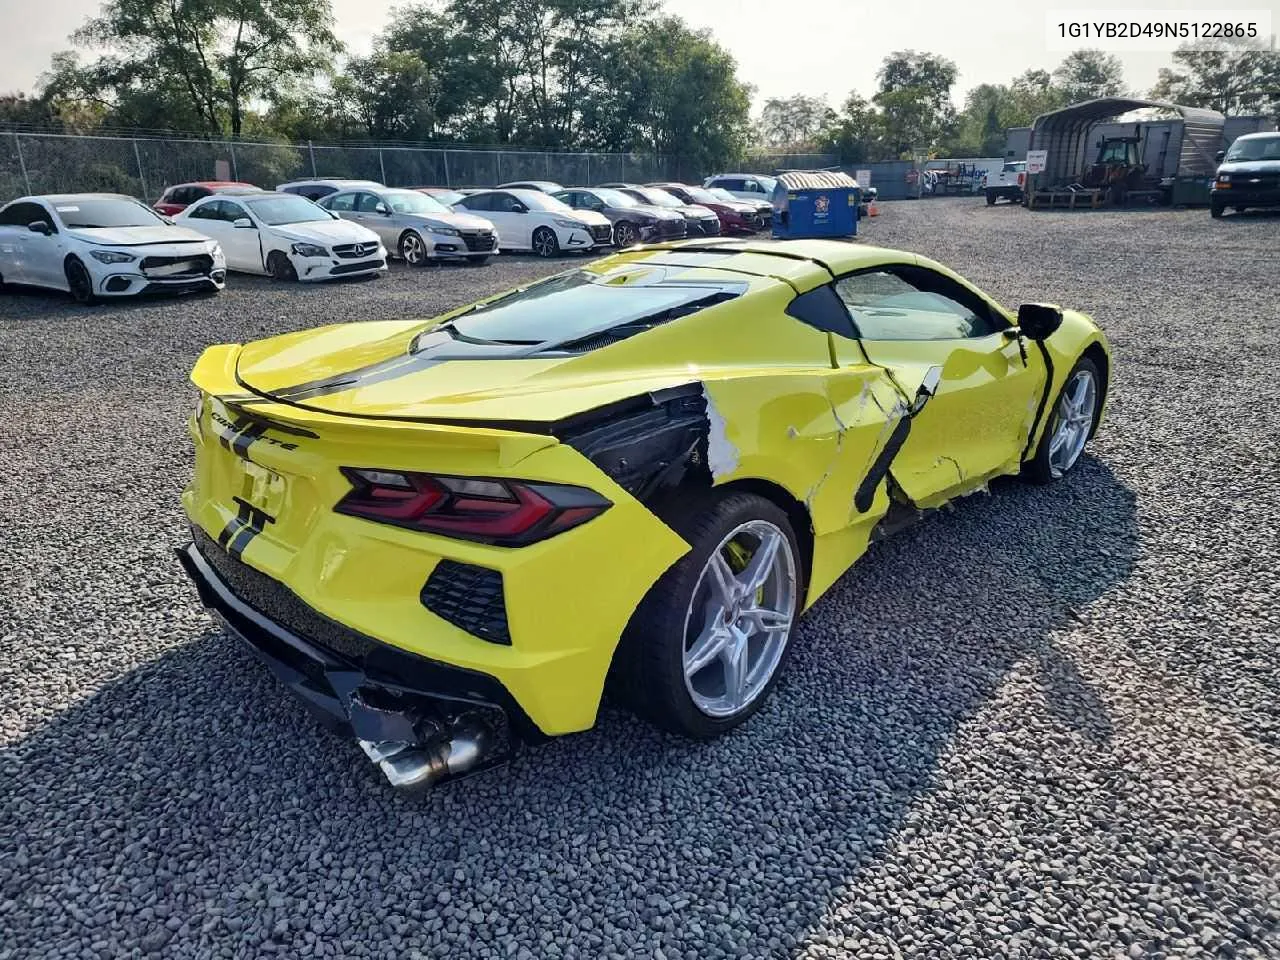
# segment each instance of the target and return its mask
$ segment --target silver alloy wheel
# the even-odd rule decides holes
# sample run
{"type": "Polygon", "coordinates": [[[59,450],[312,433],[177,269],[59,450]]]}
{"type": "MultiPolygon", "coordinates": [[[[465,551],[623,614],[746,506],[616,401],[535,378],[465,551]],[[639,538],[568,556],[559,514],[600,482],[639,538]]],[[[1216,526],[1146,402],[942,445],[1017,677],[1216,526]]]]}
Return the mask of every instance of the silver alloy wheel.
{"type": "Polygon", "coordinates": [[[553,231],[545,227],[536,230],[533,237],[533,249],[540,256],[546,258],[554,256],[558,251],[558,242],[553,231]]]}
{"type": "Polygon", "coordinates": [[[427,257],[425,245],[422,239],[417,233],[410,231],[404,235],[401,241],[401,254],[404,260],[411,266],[419,266],[423,264],[427,257]]]}
{"type": "Polygon", "coordinates": [[[615,227],[615,243],[619,248],[629,246],[635,241],[635,231],[631,224],[624,221],[615,227]]]}
{"type": "Polygon", "coordinates": [[[1094,423],[1098,393],[1094,374],[1088,369],[1079,369],[1063,389],[1056,409],[1056,422],[1048,450],[1048,459],[1051,476],[1055,479],[1060,478],[1072,468],[1082,453],[1094,423]]]}
{"type": "Polygon", "coordinates": [[[722,718],[736,715],[751,705],[767,687],[784,653],[797,612],[796,563],[790,539],[776,525],[764,520],[752,520],[738,526],[721,541],[704,566],[686,614],[683,665],[686,688],[697,709],[707,716],[722,718]]]}

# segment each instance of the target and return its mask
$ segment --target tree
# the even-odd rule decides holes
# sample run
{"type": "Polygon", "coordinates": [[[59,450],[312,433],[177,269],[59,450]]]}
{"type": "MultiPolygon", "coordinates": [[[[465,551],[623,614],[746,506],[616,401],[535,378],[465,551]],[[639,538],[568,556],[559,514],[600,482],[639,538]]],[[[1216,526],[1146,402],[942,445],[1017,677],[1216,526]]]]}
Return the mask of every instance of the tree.
{"type": "Polygon", "coordinates": [[[882,117],[872,104],[855,92],[851,92],[843,104],[841,110],[825,134],[825,145],[828,150],[837,154],[843,164],[853,164],[881,159],[884,153],[883,138],[884,129],[882,117]]]}
{"type": "Polygon", "coordinates": [[[372,139],[426,141],[433,139],[435,134],[435,104],[439,89],[439,81],[416,53],[379,50],[367,57],[350,60],[343,73],[333,80],[333,93],[346,112],[360,124],[365,135],[372,139]]]}
{"type": "Polygon", "coordinates": [[[762,142],[769,147],[784,148],[797,152],[813,149],[824,132],[834,123],[836,116],[824,99],[799,94],[786,98],[772,98],[766,101],[762,109],[759,125],[762,142]]]}
{"type": "Polygon", "coordinates": [[[271,98],[277,87],[301,76],[313,76],[342,49],[331,30],[332,16],[328,0],[107,0],[99,16],[91,19],[72,36],[75,44],[105,51],[98,60],[83,67],[73,58],[64,58],[50,82],[65,97],[99,102],[111,109],[121,109],[125,121],[138,116],[162,116],[166,110],[205,133],[240,135],[250,102],[271,98]]]}
{"type": "Polygon", "coordinates": [[[689,169],[705,170],[724,166],[744,154],[749,130],[750,88],[738,80],[735,60],[704,31],[693,31],[678,17],[667,17],[642,21],[630,27],[609,49],[607,74],[586,104],[584,129],[596,137],[583,144],[590,148],[610,150],[644,150],[681,159],[689,169]]]}
{"type": "Polygon", "coordinates": [[[881,109],[886,139],[895,156],[902,156],[917,151],[933,149],[955,123],[955,109],[949,97],[957,76],[955,63],[937,55],[906,50],[896,52],[886,57],[878,73],[879,89],[872,101],[881,109]]]}
{"type": "Polygon", "coordinates": [[[1262,114],[1280,121],[1280,53],[1268,50],[1260,45],[1237,41],[1227,50],[1204,50],[1190,45],[1182,47],[1173,54],[1174,68],[1160,68],[1158,81],[1150,95],[1154,98],[1236,114],[1262,114]]]}
{"type": "Polygon", "coordinates": [[[1082,49],[1071,52],[1053,72],[1053,77],[1068,103],[1072,103],[1105,97],[1121,96],[1125,93],[1122,64],[1116,56],[1094,49],[1082,49]]]}

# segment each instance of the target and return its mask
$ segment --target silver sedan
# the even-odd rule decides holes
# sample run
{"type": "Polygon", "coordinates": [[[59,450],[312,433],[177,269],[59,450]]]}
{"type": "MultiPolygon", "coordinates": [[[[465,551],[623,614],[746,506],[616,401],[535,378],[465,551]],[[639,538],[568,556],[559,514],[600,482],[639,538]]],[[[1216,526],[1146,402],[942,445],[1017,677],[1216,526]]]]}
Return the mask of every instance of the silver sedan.
{"type": "Polygon", "coordinates": [[[388,250],[413,266],[421,266],[432,259],[464,259],[481,264],[498,252],[497,232],[492,222],[476,215],[457,212],[427,194],[407,189],[361,187],[337,192],[320,200],[320,205],[345,220],[351,220],[377,233],[388,250]]]}

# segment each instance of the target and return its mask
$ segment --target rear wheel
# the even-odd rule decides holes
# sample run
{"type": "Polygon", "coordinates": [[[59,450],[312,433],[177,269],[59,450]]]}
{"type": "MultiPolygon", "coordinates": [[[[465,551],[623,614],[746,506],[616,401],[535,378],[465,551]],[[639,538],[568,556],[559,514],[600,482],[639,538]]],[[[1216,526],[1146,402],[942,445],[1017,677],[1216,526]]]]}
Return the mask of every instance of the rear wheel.
{"type": "Polygon", "coordinates": [[[65,273],[71,295],[78,303],[88,305],[96,302],[91,277],[83,263],[75,257],[71,257],[65,263],[65,273]]]}
{"type": "Polygon", "coordinates": [[[693,547],[655,583],[636,610],[624,634],[611,673],[611,689],[637,713],[663,729],[695,738],[711,738],[740,725],[759,709],[784,669],[790,650],[790,638],[800,612],[803,581],[799,548],[788,518],[775,504],[753,493],[712,494],[671,522],[673,526],[693,547]]]}
{"type": "Polygon", "coordinates": [[[559,255],[560,249],[557,236],[551,228],[545,227],[539,227],[532,235],[532,248],[537,255],[544,258],[551,258],[559,255]]]}
{"type": "Polygon", "coordinates": [[[986,191],[986,202],[988,206],[996,205],[995,204],[998,198],[996,193],[993,191],[986,191]]]}
{"type": "Polygon", "coordinates": [[[425,265],[428,258],[426,245],[421,236],[414,231],[410,230],[405,232],[400,239],[399,252],[402,259],[412,267],[421,267],[425,265]]]}
{"type": "Polygon", "coordinates": [[[1061,479],[1075,467],[1095,426],[1102,399],[1102,379],[1096,364],[1088,358],[1081,358],[1071,370],[1055,402],[1033,460],[1024,465],[1024,475],[1035,482],[1046,483],[1061,479]]]}
{"type": "Polygon", "coordinates": [[[273,279],[284,282],[295,282],[299,279],[296,270],[286,254],[281,251],[274,251],[269,255],[267,263],[268,271],[273,279]]]}
{"type": "Polygon", "coordinates": [[[626,221],[622,221],[614,226],[614,237],[615,245],[620,248],[631,246],[636,241],[636,231],[634,226],[626,221]]]}

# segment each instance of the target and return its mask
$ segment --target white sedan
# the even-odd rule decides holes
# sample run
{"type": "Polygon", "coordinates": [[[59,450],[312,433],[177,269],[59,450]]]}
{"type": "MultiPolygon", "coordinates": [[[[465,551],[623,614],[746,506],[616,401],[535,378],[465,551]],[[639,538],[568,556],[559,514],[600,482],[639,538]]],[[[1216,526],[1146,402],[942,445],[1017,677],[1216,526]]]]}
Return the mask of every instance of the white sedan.
{"type": "Polygon", "coordinates": [[[112,194],[72,194],[23,197],[0,207],[0,282],[45,287],[68,292],[80,303],[91,303],[101,297],[118,297],[165,290],[174,292],[217,291],[224,286],[226,266],[219,244],[189,229],[183,229],[134,198],[112,194]]]}
{"type": "Polygon", "coordinates": [[[530,250],[542,257],[553,257],[565,250],[589,250],[614,243],[611,222],[601,214],[588,210],[576,210],[556,198],[534,190],[510,189],[479,191],[468,195],[454,205],[455,210],[477,213],[494,224],[498,232],[499,246],[502,250],[530,250]]]}
{"type": "Polygon", "coordinates": [[[267,274],[280,281],[315,281],[341,277],[376,275],[386,271],[387,252],[377,234],[362,226],[341,219],[306,198],[291,194],[265,192],[241,197],[210,196],[192,204],[179,214],[176,221],[218,241],[225,253],[227,269],[248,273],[267,274]]]}

